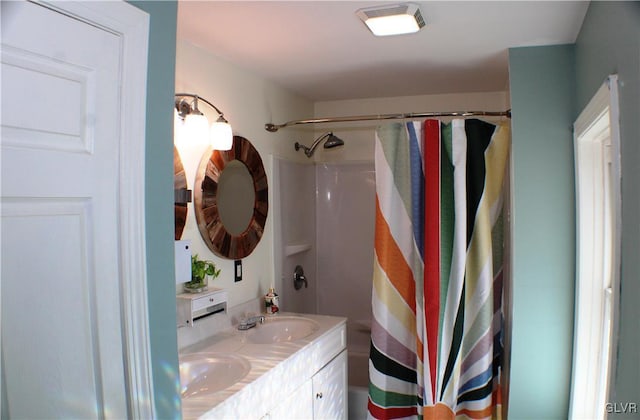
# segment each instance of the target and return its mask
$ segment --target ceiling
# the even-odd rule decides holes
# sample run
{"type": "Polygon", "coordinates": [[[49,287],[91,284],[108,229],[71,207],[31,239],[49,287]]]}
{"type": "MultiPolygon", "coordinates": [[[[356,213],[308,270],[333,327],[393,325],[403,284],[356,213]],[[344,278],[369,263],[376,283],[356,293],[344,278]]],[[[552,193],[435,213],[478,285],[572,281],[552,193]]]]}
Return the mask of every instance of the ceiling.
{"type": "Polygon", "coordinates": [[[383,1],[199,1],[180,0],[178,6],[178,37],[204,49],[223,59],[255,73],[313,101],[318,101],[429,94],[504,91],[508,85],[508,48],[571,43],[575,42],[589,3],[584,1],[417,1],[427,25],[415,34],[386,37],[374,37],[355,14],[358,9],[377,5],[399,3],[383,1]]]}

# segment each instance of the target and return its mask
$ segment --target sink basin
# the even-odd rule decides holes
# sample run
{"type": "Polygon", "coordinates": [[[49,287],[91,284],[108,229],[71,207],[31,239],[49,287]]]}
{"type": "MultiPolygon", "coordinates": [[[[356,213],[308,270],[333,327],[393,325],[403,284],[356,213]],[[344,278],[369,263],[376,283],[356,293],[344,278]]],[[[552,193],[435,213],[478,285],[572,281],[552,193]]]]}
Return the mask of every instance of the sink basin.
{"type": "Polygon", "coordinates": [[[249,373],[251,367],[249,362],[243,357],[221,353],[194,353],[181,356],[179,365],[181,385],[181,394],[183,399],[210,395],[228,388],[242,379],[249,373]]]}
{"type": "Polygon", "coordinates": [[[271,318],[267,318],[263,324],[259,324],[247,333],[247,340],[257,344],[266,344],[280,342],[294,341],[308,336],[318,330],[319,326],[315,321],[303,317],[283,316],[276,316],[271,318]]]}

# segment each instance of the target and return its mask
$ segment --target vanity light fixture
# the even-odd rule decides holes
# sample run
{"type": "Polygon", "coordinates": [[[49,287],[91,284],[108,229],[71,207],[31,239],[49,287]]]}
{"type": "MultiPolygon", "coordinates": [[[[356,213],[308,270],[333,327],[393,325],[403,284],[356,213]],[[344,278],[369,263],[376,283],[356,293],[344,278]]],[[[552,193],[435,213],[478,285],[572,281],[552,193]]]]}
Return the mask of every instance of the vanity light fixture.
{"type": "Polygon", "coordinates": [[[202,97],[195,94],[185,93],[175,93],[175,108],[178,116],[184,123],[186,133],[185,135],[199,142],[210,143],[213,149],[220,150],[230,150],[233,144],[233,139],[232,128],[219,109],[209,101],[202,97]],[[203,102],[215,110],[219,115],[216,121],[209,126],[208,120],[198,107],[198,101],[203,102]]]}
{"type": "Polygon", "coordinates": [[[364,22],[374,35],[379,36],[384,36],[406,34],[418,32],[421,28],[425,26],[425,22],[423,18],[418,5],[414,3],[402,3],[392,5],[378,6],[360,9],[356,11],[357,16],[364,22]]]}

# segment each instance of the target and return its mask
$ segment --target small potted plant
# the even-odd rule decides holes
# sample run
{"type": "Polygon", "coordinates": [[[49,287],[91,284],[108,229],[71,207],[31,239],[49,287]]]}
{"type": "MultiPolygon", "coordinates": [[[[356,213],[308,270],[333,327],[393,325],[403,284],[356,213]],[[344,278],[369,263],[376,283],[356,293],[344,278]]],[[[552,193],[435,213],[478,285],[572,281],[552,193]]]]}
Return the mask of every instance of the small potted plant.
{"type": "Polygon", "coordinates": [[[216,266],[214,262],[206,260],[200,260],[197,254],[191,256],[192,280],[184,284],[185,291],[193,293],[198,293],[207,290],[208,283],[207,276],[211,276],[215,279],[220,273],[220,269],[216,269],[216,266]]]}

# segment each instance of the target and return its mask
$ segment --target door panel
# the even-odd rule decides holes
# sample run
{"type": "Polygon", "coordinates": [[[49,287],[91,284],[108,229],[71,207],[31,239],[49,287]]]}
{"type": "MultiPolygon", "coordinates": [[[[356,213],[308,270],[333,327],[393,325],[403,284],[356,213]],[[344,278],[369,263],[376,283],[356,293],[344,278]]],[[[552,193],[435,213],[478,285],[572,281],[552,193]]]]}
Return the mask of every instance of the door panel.
{"type": "Polygon", "coordinates": [[[98,346],[92,333],[92,317],[84,315],[96,312],[94,280],[89,272],[92,267],[90,244],[94,241],[88,222],[91,212],[90,201],[78,199],[3,199],[3,247],[2,322],[4,369],[11,415],[17,417],[43,418],[71,415],[81,417],[97,417],[102,405],[98,386],[100,366],[94,366],[99,359],[98,346]],[[53,238],[66,238],[55,246],[48,240],[40,239],[45,232],[53,238]],[[36,402],[27,396],[37,397],[36,402]]]}
{"type": "Polygon", "coordinates": [[[312,379],[314,400],[313,405],[314,419],[318,420],[341,419],[346,420],[348,411],[347,374],[347,351],[345,349],[317,373],[312,379]]]}
{"type": "Polygon", "coordinates": [[[278,406],[269,413],[268,419],[273,420],[288,420],[313,419],[312,388],[311,380],[306,381],[306,382],[290,395],[285,397],[284,400],[279,403],[278,406]]]}
{"type": "Polygon", "coordinates": [[[2,88],[4,97],[9,99],[8,105],[11,106],[11,98],[29,98],[28,112],[24,109],[3,113],[3,146],[9,146],[87,152],[91,152],[93,127],[82,124],[95,116],[95,92],[94,88],[95,74],[89,69],[58,61],[50,57],[44,57],[32,54],[24,50],[3,46],[2,72],[3,78],[2,88]]]}

